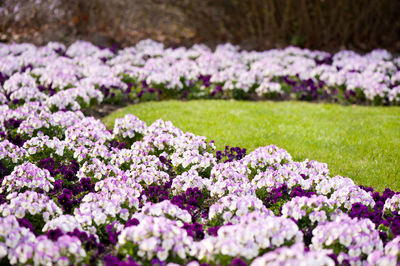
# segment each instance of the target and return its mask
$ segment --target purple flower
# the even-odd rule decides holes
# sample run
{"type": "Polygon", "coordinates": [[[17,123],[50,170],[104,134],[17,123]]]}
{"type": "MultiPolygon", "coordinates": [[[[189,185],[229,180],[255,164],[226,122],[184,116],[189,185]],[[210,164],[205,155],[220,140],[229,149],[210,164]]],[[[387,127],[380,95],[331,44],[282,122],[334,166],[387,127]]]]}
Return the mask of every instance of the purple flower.
{"type": "Polygon", "coordinates": [[[110,255],[106,255],[103,260],[103,261],[105,264],[105,266],[118,266],[120,261],[119,260],[117,257],[110,255]]]}
{"type": "Polygon", "coordinates": [[[240,258],[237,258],[233,259],[230,265],[231,266],[246,266],[247,264],[245,261],[240,258]]]}
{"type": "Polygon", "coordinates": [[[152,266],[165,266],[166,264],[166,262],[162,261],[157,258],[153,258],[155,259],[152,259],[150,263],[151,263],[152,266]]]}
{"type": "Polygon", "coordinates": [[[134,218],[131,219],[126,222],[126,227],[132,226],[136,226],[140,224],[138,223],[140,223],[138,219],[134,218]]]}
{"type": "Polygon", "coordinates": [[[36,233],[33,226],[30,222],[30,221],[25,218],[22,218],[17,220],[20,226],[23,227],[27,228],[32,232],[35,234],[36,234],[36,233]]]}
{"type": "Polygon", "coordinates": [[[184,223],[184,224],[183,228],[185,229],[188,234],[188,235],[197,240],[199,240],[203,239],[205,235],[203,229],[203,225],[196,222],[192,223],[194,224],[184,223]]]}
{"type": "Polygon", "coordinates": [[[212,227],[208,228],[208,234],[212,236],[216,236],[218,235],[218,231],[220,228],[220,226],[215,226],[217,227],[212,227]]]}
{"type": "Polygon", "coordinates": [[[89,178],[81,178],[80,182],[81,188],[82,186],[83,191],[94,192],[94,184],[91,183],[91,179],[89,178]]]}
{"type": "Polygon", "coordinates": [[[63,235],[64,235],[62,231],[58,228],[57,229],[51,230],[50,229],[47,233],[46,231],[46,236],[50,239],[54,241],[58,241],[56,240],[63,235]]]}

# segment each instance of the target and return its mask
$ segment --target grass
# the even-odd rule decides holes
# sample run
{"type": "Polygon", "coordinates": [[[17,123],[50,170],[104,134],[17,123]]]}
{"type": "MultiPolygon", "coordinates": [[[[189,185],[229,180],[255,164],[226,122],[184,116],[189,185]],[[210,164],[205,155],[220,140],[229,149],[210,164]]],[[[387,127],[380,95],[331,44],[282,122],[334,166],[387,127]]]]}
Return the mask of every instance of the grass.
{"type": "Polygon", "coordinates": [[[223,149],[225,145],[245,147],[249,150],[253,150],[258,147],[273,144],[285,149],[292,155],[293,159],[298,161],[307,159],[328,163],[331,174],[344,176],[352,178],[357,184],[371,186],[380,191],[387,187],[400,192],[400,107],[384,107],[344,106],[332,104],[320,104],[301,102],[253,102],[210,100],[208,101],[191,101],[187,102],[175,101],[149,102],[130,106],[116,111],[103,119],[106,125],[111,128],[115,119],[123,116],[128,113],[134,114],[149,125],[159,118],[172,121],[174,125],[186,131],[205,136],[210,139],[214,139],[218,149],[223,149]]]}

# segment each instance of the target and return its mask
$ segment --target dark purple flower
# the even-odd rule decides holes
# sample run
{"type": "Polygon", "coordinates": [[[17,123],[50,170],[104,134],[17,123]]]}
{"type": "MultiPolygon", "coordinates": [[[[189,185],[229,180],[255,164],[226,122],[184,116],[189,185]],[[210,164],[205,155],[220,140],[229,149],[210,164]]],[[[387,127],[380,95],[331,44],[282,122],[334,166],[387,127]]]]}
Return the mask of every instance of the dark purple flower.
{"type": "Polygon", "coordinates": [[[120,144],[119,142],[118,149],[121,149],[119,150],[124,149],[126,148],[126,143],[125,142],[121,142],[120,144]]]}
{"type": "Polygon", "coordinates": [[[215,226],[217,227],[212,227],[208,228],[208,234],[212,236],[218,236],[218,231],[220,228],[220,226],[215,226]]]}
{"type": "Polygon", "coordinates": [[[22,122],[22,120],[17,120],[13,118],[7,120],[3,123],[5,127],[5,128],[9,130],[12,129],[17,129],[19,127],[22,122]]]}
{"type": "Polygon", "coordinates": [[[33,226],[30,222],[30,221],[25,218],[24,218],[17,219],[18,222],[21,227],[23,227],[27,228],[36,235],[36,233],[33,226]]]}
{"type": "Polygon", "coordinates": [[[0,84],[3,85],[6,80],[9,79],[9,76],[1,72],[0,73],[0,84]]]}
{"type": "Polygon", "coordinates": [[[139,220],[135,218],[133,218],[129,220],[126,222],[126,227],[132,226],[136,226],[140,224],[139,220]]]}
{"type": "Polygon", "coordinates": [[[54,241],[57,241],[58,238],[64,235],[62,231],[58,228],[57,229],[51,230],[49,230],[46,234],[46,236],[50,239],[54,241]]]}
{"type": "Polygon", "coordinates": [[[203,225],[196,222],[192,223],[194,224],[184,223],[184,224],[183,228],[185,229],[188,235],[197,240],[199,240],[203,239],[205,235],[203,229],[203,225]]]}
{"type": "Polygon", "coordinates": [[[247,264],[245,261],[240,258],[237,258],[233,259],[230,265],[233,266],[246,266],[247,264]]]}
{"type": "Polygon", "coordinates": [[[166,262],[164,261],[159,260],[158,258],[155,258],[150,261],[150,262],[152,266],[165,266],[166,264],[166,262]]]}
{"type": "Polygon", "coordinates": [[[82,232],[80,231],[76,228],[75,227],[74,231],[66,233],[68,234],[68,235],[77,237],[78,238],[82,241],[84,241],[88,240],[89,237],[88,236],[86,232],[82,232]]]}
{"type": "Polygon", "coordinates": [[[56,193],[62,190],[63,186],[63,180],[55,180],[55,182],[53,184],[54,188],[53,189],[53,193],[56,193]]]}
{"type": "Polygon", "coordinates": [[[144,80],[141,82],[143,88],[147,88],[148,86],[147,82],[144,80]]]}
{"type": "Polygon", "coordinates": [[[119,264],[119,259],[117,257],[110,255],[106,255],[103,260],[103,261],[105,264],[105,266],[118,266],[119,264]]]}
{"type": "Polygon", "coordinates": [[[94,187],[95,185],[91,183],[91,179],[89,178],[81,178],[80,183],[81,186],[84,191],[92,192],[94,191],[94,187]]]}
{"type": "Polygon", "coordinates": [[[114,244],[114,245],[116,244],[118,239],[118,235],[114,229],[112,224],[108,224],[110,225],[107,225],[105,229],[106,229],[107,235],[108,233],[110,243],[114,244]]]}
{"type": "Polygon", "coordinates": [[[77,179],[76,178],[75,173],[71,170],[67,169],[63,174],[65,179],[69,181],[73,181],[77,179]]]}
{"type": "Polygon", "coordinates": [[[39,164],[43,169],[47,169],[51,174],[54,172],[55,160],[52,158],[45,158],[47,159],[42,159],[39,163],[39,164]]]}

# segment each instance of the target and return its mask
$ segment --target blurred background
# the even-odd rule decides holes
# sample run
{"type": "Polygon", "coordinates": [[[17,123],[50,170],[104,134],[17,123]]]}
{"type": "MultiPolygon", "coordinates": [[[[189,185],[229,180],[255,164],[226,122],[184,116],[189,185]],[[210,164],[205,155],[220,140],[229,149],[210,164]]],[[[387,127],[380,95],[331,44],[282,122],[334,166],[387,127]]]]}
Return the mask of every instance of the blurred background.
{"type": "Polygon", "coordinates": [[[0,0],[0,42],[28,42],[41,45],[53,40],[69,44],[78,39],[87,40],[101,46],[117,45],[121,47],[130,46],[143,39],[150,38],[170,46],[190,46],[195,43],[204,43],[212,47],[219,43],[228,42],[239,45],[245,49],[255,49],[259,50],[294,45],[306,48],[324,50],[333,52],[342,49],[351,49],[362,52],[378,48],[384,48],[396,53],[400,52],[400,1],[396,0],[255,0],[248,1],[234,0],[76,0],[0,0]]]}

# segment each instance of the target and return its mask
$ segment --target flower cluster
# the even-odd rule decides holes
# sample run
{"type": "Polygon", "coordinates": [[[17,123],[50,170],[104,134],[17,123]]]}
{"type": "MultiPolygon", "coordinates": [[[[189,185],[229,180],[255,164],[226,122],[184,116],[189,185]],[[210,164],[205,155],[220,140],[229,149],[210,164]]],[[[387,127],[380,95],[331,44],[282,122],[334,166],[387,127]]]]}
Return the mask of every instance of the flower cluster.
{"type": "Polygon", "coordinates": [[[261,147],[256,149],[252,152],[244,157],[242,160],[243,164],[247,165],[254,175],[265,171],[269,166],[274,167],[275,164],[282,164],[286,162],[291,162],[292,160],[291,155],[284,150],[279,148],[274,145],[269,145],[271,146],[261,147]]]}
{"type": "Polygon", "coordinates": [[[311,224],[317,224],[322,222],[331,221],[341,212],[335,204],[335,200],[331,200],[324,196],[317,196],[315,195],[311,197],[296,197],[291,200],[283,205],[282,210],[282,215],[289,218],[289,217],[293,218],[298,221],[305,218],[310,220],[311,224]]]}
{"type": "Polygon", "coordinates": [[[127,221],[129,216],[129,209],[123,207],[123,202],[118,201],[114,200],[110,200],[108,197],[103,195],[103,193],[89,193],[83,197],[82,201],[79,207],[74,210],[74,216],[83,228],[86,229],[90,228],[92,226],[100,227],[102,225],[110,223],[118,219],[122,221],[127,221]]]}
{"type": "Polygon", "coordinates": [[[312,249],[318,250],[336,247],[333,249],[340,264],[346,261],[352,263],[358,263],[374,250],[383,250],[383,243],[379,237],[379,233],[376,229],[374,224],[370,220],[366,219],[359,220],[357,219],[352,219],[347,216],[339,216],[334,221],[319,225],[313,230],[312,249]]]}
{"type": "Polygon", "coordinates": [[[285,266],[293,265],[299,263],[302,265],[312,265],[331,266],[335,265],[335,261],[329,257],[329,251],[327,250],[318,252],[314,251],[306,251],[303,243],[297,243],[290,247],[285,247],[279,248],[260,257],[254,260],[250,266],[276,265],[285,266]]]}
{"type": "Polygon", "coordinates": [[[384,204],[383,209],[386,212],[390,212],[388,213],[395,212],[400,213],[400,194],[397,194],[392,197],[387,199],[384,204]]]}
{"type": "Polygon", "coordinates": [[[53,200],[46,196],[32,191],[25,191],[27,192],[16,194],[18,193],[12,193],[7,196],[7,200],[9,203],[2,204],[0,207],[0,211],[2,216],[6,217],[10,215],[13,215],[18,218],[21,219],[28,215],[32,217],[37,216],[38,219],[34,218],[33,217],[32,221],[39,223],[40,229],[44,225],[40,223],[41,221],[46,222],[53,218],[58,216],[62,214],[62,211],[53,200]]]}
{"type": "Polygon", "coordinates": [[[45,235],[37,237],[27,228],[20,226],[17,220],[14,216],[11,215],[4,218],[0,218],[0,235],[4,240],[0,242],[0,258],[4,259],[6,257],[10,264],[27,265],[68,265],[72,263],[83,263],[82,258],[85,258],[86,252],[82,245],[81,241],[77,237],[67,235],[61,236],[56,239],[50,239],[45,235]]]}
{"type": "Polygon", "coordinates": [[[183,173],[182,174],[175,177],[172,182],[172,189],[174,194],[178,194],[181,193],[185,191],[189,188],[197,188],[201,190],[210,188],[211,184],[210,179],[204,178],[201,177],[198,172],[192,169],[188,171],[183,173]]]}
{"type": "Polygon", "coordinates": [[[4,80],[0,92],[0,99],[5,104],[20,105],[28,102],[39,101],[52,110],[77,110],[103,102],[121,102],[121,100],[140,100],[177,98],[252,98],[256,96],[262,98],[337,101],[351,103],[399,104],[400,60],[384,50],[376,50],[364,55],[345,50],[332,55],[324,52],[290,47],[260,52],[247,52],[229,44],[219,46],[213,51],[203,45],[196,45],[188,49],[167,49],[161,44],[148,40],[139,42],[135,47],[128,47],[115,53],[95,46],[89,42],[79,41],[66,48],[61,44],[54,43],[50,46],[40,47],[24,44],[10,44],[2,46],[0,52],[4,57],[0,73],[4,80]]]}
{"type": "Polygon", "coordinates": [[[116,119],[115,122],[113,132],[113,138],[118,137],[124,140],[125,139],[130,139],[133,141],[138,140],[144,135],[146,128],[146,124],[135,116],[133,115],[128,115],[123,118],[116,119]]]}
{"type": "Polygon", "coordinates": [[[173,220],[179,220],[183,222],[189,223],[191,220],[191,216],[188,211],[184,210],[173,204],[168,200],[166,200],[159,203],[153,203],[149,202],[144,205],[141,210],[142,213],[149,216],[159,217],[162,216],[169,218],[173,220]]]}
{"type": "Polygon", "coordinates": [[[398,258],[400,254],[400,237],[397,237],[391,241],[385,246],[384,250],[377,250],[373,252],[369,255],[367,259],[368,265],[374,266],[377,265],[394,265],[398,263],[398,258]]]}
{"type": "Polygon", "coordinates": [[[9,193],[15,191],[20,191],[24,189],[36,190],[40,191],[49,192],[53,188],[53,184],[52,184],[55,180],[50,174],[48,170],[44,170],[29,162],[26,162],[21,165],[15,167],[12,173],[4,178],[0,190],[1,193],[5,192],[9,193]]]}
{"type": "Polygon", "coordinates": [[[150,261],[154,258],[157,258],[162,261],[166,261],[168,259],[177,261],[186,259],[192,243],[192,239],[188,236],[186,231],[175,222],[164,217],[155,217],[142,214],[137,216],[140,222],[139,225],[126,227],[121,233],[118,238],[118,245],[119,251],[124,255],[128,255],[141,258],[145,261],[150,261]]]}
{"type": "Polygon", "coordinates": [[[242,257],[250,260],[258,256],[262,250],[270,250],[285,245],[290,245],[296,242],[302,241],[302,234],[295,223],[291,220],[280,217],[268,216],[270,215],[258,212],[253,212],[243,216],[238,224],[225,226],[221,227],[218,231],[218,235],[207,238],[195,244],[193,252],[197,258],[204,259],[211,261],[215,260],[222,263],[226,256],[233,258],[238,257],[242,257]]]}
{"type": "Polygon", "coordinates": [[[256,197],[247,195],[241,197],[234,195],[230,195],[220,198],[214,205],[210,206],[209,213],[209,222],[214,225],[219,225],[226,224],[230,223],[235,224],[239,223],[241,218],[251,212],[256,211],[270,215],[273,215],[270,210],[269,210],[264,206],[262,201],[256,197]]]}

